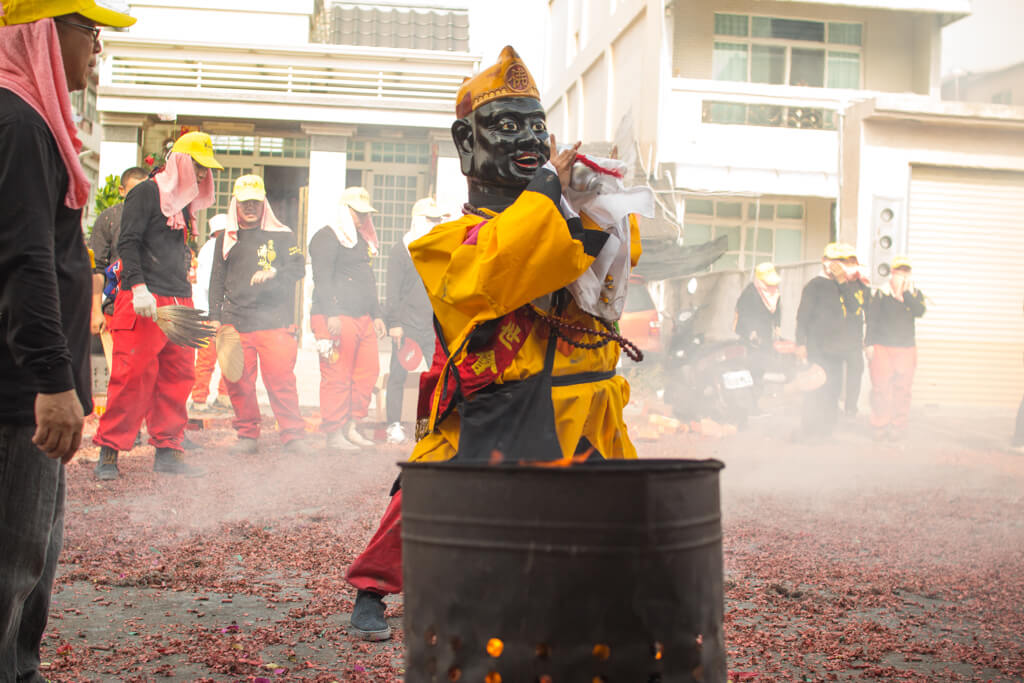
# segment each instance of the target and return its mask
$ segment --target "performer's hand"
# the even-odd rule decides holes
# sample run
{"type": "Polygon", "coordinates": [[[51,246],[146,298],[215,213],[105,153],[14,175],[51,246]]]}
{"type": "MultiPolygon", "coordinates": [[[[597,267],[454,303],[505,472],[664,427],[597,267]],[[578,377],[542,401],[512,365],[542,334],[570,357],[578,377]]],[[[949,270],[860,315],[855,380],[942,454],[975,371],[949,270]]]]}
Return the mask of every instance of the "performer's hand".
{"type": "Polygon", "coordinates": [[[105,330],[105,320],[101,308],[93,305],[91,313],[90,330],[92,335],[99,335],[105,330]]]}
{"type": "Polygon", "coordinates": [[[133,307],[135,312],[138,316],[150,318],[155,321],[157,318],[157,303],[155,298],[149,291],[145,284],[140,284],[132,287],[131,289],[133,297],[133,307]]]}
{"type": "Polygon", "coordinates": [[[578,140],[573,146],[566,150],[561,151],[557,151],[557,145],[554,133],[549,136],[549,143],[552,156],[550,160],[558,175],[563,194],[569,186],[571,178],[572,166],[576,159],[577,151],[581,144],[578,140]]]}
{"type": "Polygon", "coordinates": [[[275,277],[277,272],[275,268],[271,268],[268,270],[259,270],[254,273],[250,281],[250,286],[255,286],[267,282],[275,277]]]}
{"type": "Polygon", "coordinates": [[[385,324],[383,320],[379,318],[374,318],[373,323],[374,329],[378,339],[383,339],[387,334],[387,329],[385,324]]]}
{"type": "Polygon", "coordinates": [[[327,318],[327,329],[332,339],[340,336],[342,331],[342,325],[340,316],[331,316],[327,318]]]}
{"type": "Polygon", "coordinates": [[[400,342],[404,334],[403,327],[397,326],[388,329],[388,334],[396,344],[400,342]]]}
{"type": "Polygon", "coordinates": [[[37,394],[35,402],[35,415],[37,428],[32,439],[33,443],[50,458],[59,459],[66,463],[70,461],[80,445],[84,418],[83,409],[74,389],[54,394],[37,394]]]}

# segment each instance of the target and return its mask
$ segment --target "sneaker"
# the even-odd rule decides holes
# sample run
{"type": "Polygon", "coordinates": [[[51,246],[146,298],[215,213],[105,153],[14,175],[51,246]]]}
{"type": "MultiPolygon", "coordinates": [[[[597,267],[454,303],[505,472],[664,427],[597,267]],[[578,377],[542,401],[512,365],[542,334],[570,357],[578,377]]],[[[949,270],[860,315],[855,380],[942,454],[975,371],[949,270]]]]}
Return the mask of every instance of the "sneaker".
{"type": "Polygon", "coordinates": [[[358,452],[362,449],[347,440],[341,430],[337,430],[328,434],[326,441],[326,445],[328,449],[342,452],[353,453],[358,452]]]}
{"type": "Polygon", "coordinates": [[[368,641],[381,641],[391,639],[391,630],[384,617],[386,607],[383,602],[383,595],[359,589],[350,619],[350,624],[353,635],[368,641]]]}
{"type": "Polygon", "coordinates": [[[184,459],[184,453],[180,450],[168,448],[157,448],[154,461],[154,472],[170,474],[183,475],[190,477],[198,477],[206,475],[204,471],[187,464],[184,459]]]}
{"type": "Polygon", "coordinates": [[[258,449],[258,444],[256,439],[244,437],[238,437],[237,441],[228,450],[229,454],[234,455],[244,455],[257,453],[258,449]]]}
{"type": "Polygon", "coordinates": [[[344,434],[348,441],[357,446],[362,447],[370,447],[374,446],[374,442],[366,438],[359,433],[355,421],[350,421],[347,428],[345,430],[344,434]]]}
{"type": "Polygon", "coordinates": [[[219,395],[215,400],[211,407],[229,410],[232,410],[233,408],[230,398],[231,397],[219,395]]]}
{"type": "Polygon", "coordinates": [[[406,434],[402,425],[400,422],[394,422],[388,426],[386,431],[387,439],[387,443],[392,444],[399,444],[404,443],[407,439],[406,434]]]}
{"type": "Polygon", "coordinates": [[[106,446],[102,446],[94,473],[97,480],[104,481],[115,480],[119,478],[119,470],[117,465],[118,451],[112,448],[106,446]]]}

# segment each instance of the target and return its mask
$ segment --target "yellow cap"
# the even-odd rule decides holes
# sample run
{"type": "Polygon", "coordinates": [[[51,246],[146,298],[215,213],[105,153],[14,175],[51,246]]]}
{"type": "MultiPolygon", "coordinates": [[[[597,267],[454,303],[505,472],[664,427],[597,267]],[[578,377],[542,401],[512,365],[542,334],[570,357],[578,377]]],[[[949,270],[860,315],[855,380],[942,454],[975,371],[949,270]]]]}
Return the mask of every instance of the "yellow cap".
{"type": "Polygon", "coordinates": [[[245,175],[238,178],[234,185],[233,196],[239,202],[258,200],[262,201],[266,199],[266,193],[264,181],[260,176],[254,175],[245,175]]]}
{"type": "Polygon", "coordinates": [[[463,118],[482,105],[493,100],[511,97],[526,97],[540,100],[539,91],[532,76],[512,46],[506,46],[501,52],[497,63],[475,75],[464,80],[457,93],[456,100],[456,117],[463,118]]]}
{"type": "Polygon", "coordinates": [[[214,158],[211,137],[206,133],[194,131],[182,135],[174,144],[171,151],[188,154],[199,164],[208,168],[222,170],[223,166],[214,158]]]}
{"type": "Polygon", "coordinates": [[[832,242],[827,245],[824,250],[823,258],[830,260],[838,260],[844,258],[844,251],[841,244],[837,242],[832,242]]]}
{"type": "Polygon", "coordinates": [[[842,254],[840,258],[845,259],[857,258],[856,249],[853,245],[846,243],[840,243],[839,245],[840,253],[842,254]]]}
{"type": "Polygon", "coordinates": [[[447,214],[437,204],[434,198],[428,197],[419,200],[413,205],[412,212],[413,217],[441,218],[447,214]]]}
{"type": "Polygon", "coordinates": [[[368,192],[365,188],[353,186],[345,189],[342,198],[341,203],[346,205],[360,213],[369,213],[378,211],[370,204],[370,197],[368,192]]]}
{"type": "Polygon", "coordinates": [[[775,286],[779,284],[781,279],[776,270],[774,264],[767,262],[756,265],[755,272],[755,277],[770,286],[775,286]]]}
{"type": "Polygon", "coordinates": [[[905,256],[897,256],[892,259],[890,266],[894,270],[899,268],[912,269],[910,260],[905,256]]]}
{"type": "Polygon", "coordinates": [[[77,13],[99,25],[122,28],[134,25],[136,19],[124,13],[108,8],[106,2],[91,0],[0,0],[0,26],[32,23],[41,19],[77,13]]]}

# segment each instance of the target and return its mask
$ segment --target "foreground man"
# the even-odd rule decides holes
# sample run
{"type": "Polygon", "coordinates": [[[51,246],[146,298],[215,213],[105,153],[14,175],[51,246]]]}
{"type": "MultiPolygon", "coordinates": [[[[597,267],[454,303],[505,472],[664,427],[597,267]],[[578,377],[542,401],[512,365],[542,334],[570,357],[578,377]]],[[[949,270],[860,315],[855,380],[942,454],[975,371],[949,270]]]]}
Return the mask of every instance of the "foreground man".
{"type": "MultiPolygon", "coordinates": [[[[514,50],[506,46],[497,64],[466,81],[458,92],[453,136],[469,186],[469,202],[461,219],[439,225],[408,246],[413,261],[425,285],[438,323],[433,366],[421,382],[419,435],[412,461],[548,460],[569,457],[636,458],[621,414],[630,394],[627,381],[614,373],[621,349],[609,320],[620,313],[629,269],[639,256],[639,235],[630,215],[617,217],[617,238],[586,217],[577,217],[565,200],[577,146],[556,153],[534,81],[514,50]],[[608,257],[618,268],[597,273],[591,269],[606,243],[613,245],[608,257]]],[[[353,634],[371,641],[390,638],[382,596],[401,591],[400,491],[394,495],[369,546],[351,566],[347,580],[359,590],[351,620],[353,634]]]]}
{"type": "Polygon", "coordinates": [[[294,370],[298,349],[294,329],[295,284],[304,274],[305,259],[293,232],[276,218],[267,199],[263,178],[246,174],[237,179],[228,212],[229,226],[216,238],[209,296],[209,316],[215,323],[234,326],[239,333],[244,353],[244,369],[240,380],[226,383],[236,417],[233,423],[239,439],[232,449],[234,453],[256,453],[262,422],[255,385],[258,370],[267,391],[279,428],[281,441],[288,451],[298,453],[303,451],[305,424],[300,414],[294,370]]]}
{"type": "Polygon", "coordinates": [[[134,19],[81,0],[24,2],[0,1],[0,379],[0,681],[41,681],[39,647],[47,621],[53,578],[63,539],[65,476],[63,464],[71,459],[79,445],[84,414],[92,411],[89,357],[91,267],[81,228],[81,213],[89,194],[89,183],[77,157],[80,147],[68,92],[84,89],[101,50],[98,25],[129,26],[134,19]]]}
{"type": "Polygon", "coordinates": [[[126,197],[118,248],[122,264],[120,290],[116,298],[111,330],[114,340],[113,358],[106,407],[93,442],[102,447],[94,476],[102,481],[118,478],[117,452],[132,449],[142,421],[146,421],[150,444],[155,447],[154,471],[172,474],[200,474],[185,463],[182,448],[187,415],[187,400],[194,382],[194,350],[170,342],[156,323],[157,307],[174,304],[192,307],[192,291],[188,276],[192,256],[187,242],[195,224],[195,213],[213,204],[213,181],[210,168],[223,169],[213,156],[210,135],[190,131],[176,141],[164,167],[151,178],[137,185],[126,197]]]}

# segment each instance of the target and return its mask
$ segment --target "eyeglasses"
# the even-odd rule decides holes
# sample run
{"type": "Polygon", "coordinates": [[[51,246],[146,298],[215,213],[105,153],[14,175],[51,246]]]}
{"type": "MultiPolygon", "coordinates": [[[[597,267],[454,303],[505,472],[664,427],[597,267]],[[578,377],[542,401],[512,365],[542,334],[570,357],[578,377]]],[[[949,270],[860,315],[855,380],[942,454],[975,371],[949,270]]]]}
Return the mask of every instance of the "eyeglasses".
{"type": "Polygon", "coordinates": [[[101,31],[101,28],[96,26],[91,26],[79,23],[69,21],[59,18],[55,18],[54,21],[60,23],[73,27],[87,31],[92,34],[94,43],[98,43],[101,31]]]}

